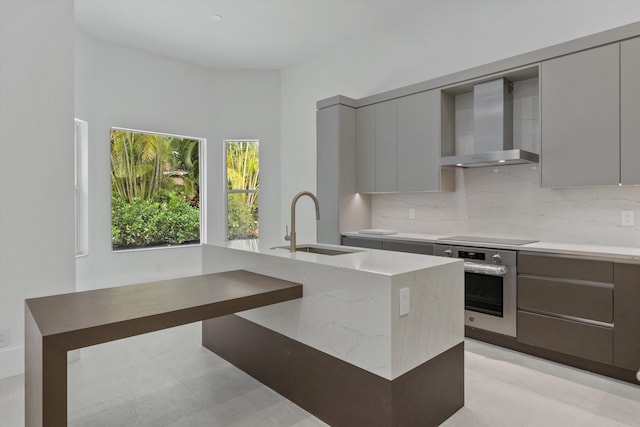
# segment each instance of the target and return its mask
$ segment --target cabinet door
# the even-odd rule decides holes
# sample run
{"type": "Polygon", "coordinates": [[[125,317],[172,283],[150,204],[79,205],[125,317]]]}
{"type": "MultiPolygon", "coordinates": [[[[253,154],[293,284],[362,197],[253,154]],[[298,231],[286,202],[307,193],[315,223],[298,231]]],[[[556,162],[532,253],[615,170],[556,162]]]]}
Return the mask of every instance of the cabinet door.
{"type": "Polygon", "coordinates": [[[376,249],[382,249],[382,241],[377,239],[363,238],[354,237],[350,236],[342,236],[342,245],[347,246],[351,246],[367,248],[376,249]]]}
{"type": "Polygon", "coordinates": [[[376,135],[376,105],[371,105],[364,107],[358,108],[356,112],[356,191],[359,193],[370,193],[375,191],[376,135]]]}
{"type": "Polygon", "coordinates": [[[382,249],[385,250],[405,252],[420,254],[433,255],[433,243],[413,242],[409,242],[389,240],[382,240],[382,249]]]}
{"type": "Polygon", "coordinates": [[[621,68],[620,73],[621,79],[621,184],[640,184],[640,59],[640,38],[635,38],[621,43],[621,50],[620,54],[621,68]]]}
{"type": "Polygon", "coordinates": [[[397,189],[397,100],[390,100],[375,105],[375,132],[376,136],[375,141],[375,192],[395,192],[397,189]]]}
{"type": "Polygon", "coordinates": [[[545,315],[518,310],[517,321],[517,341],[521,343],[583,358],[607,364],[613,364],[613,355],[614,337],[612,328],[603,327],[545,315]]]}
{"type": "Polygon", "coordinates": [[[620,173],[620,151],[619,104],[620,100],[619,75],[619,44],[613,44],[557,58],[541,63],[541,97],[542,155],[541,170],[543,187],[569,187],[615,185],[619,183],[620,173]]]}
{"type": "Polygon", "coordinates": [[[640,311],[638,307],[640,307],[640,265],[618,263],[614,264],[614,277],[615,284],[614,293],[614,365],[619,367],[636,371],[640,370],[640,311]]]}
{"type": "Polygon", "coordinates": [[[397,147],[397,181],[398,191],[402,192],[421,191],[438,191],[440,187],[440,141],[439,137],[440,97],[439,91],[432,90],[405,97],[398,100],[398,119],[397,130],[398,134],[397,147]]]}

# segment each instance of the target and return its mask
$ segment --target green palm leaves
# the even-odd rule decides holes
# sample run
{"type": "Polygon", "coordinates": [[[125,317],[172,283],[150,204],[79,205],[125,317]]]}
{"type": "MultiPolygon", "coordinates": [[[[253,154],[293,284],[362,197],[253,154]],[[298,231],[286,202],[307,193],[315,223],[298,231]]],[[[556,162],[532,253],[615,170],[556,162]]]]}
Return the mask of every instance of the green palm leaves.
{"type": "Polygon", "coordinates": [[[199,217],[199,140],[159,134],[146,133],[112,128],[110,135],[111,147],[112,224],[112,246],[116,249],[148,246],[162,244],[178,244],[199,240],[200,236],[199,217]]]}
{"type": "Polygon", "coordinates": [[[258,238],[258,200],[259,178],[259,153],[257,141],[226,141],[227,177],[227,190],[228,194],[227,203],[227,239],[248,238],[258,238]]]}

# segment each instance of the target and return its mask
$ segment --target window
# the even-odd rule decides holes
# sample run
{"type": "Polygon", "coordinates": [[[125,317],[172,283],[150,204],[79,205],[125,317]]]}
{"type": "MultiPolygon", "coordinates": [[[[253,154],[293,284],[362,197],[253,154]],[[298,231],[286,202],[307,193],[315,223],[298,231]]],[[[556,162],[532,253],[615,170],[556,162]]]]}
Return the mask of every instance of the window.
{"type": "Polygon", "coordinates": [[[76,256],[88,255],[88,150],[88,122],[75,118],[74,156],[75,204],[75,250],[76,256]]]}
{"type": "Polygon", "coordinates": [[[259,141],[255,140],[225,140],[226,160],[227,202],[227,239],[254,239],[259,237],[258,204],[259,176],[259,141]]]}
{"type": "Polygon", "coordinates": [[[112,249],[117,250],[180,245],[201,243],[200,176],[200,160],[203,139],[123,129],[113,128],[110,133],[111,151],[112,221],[112,249]]]}

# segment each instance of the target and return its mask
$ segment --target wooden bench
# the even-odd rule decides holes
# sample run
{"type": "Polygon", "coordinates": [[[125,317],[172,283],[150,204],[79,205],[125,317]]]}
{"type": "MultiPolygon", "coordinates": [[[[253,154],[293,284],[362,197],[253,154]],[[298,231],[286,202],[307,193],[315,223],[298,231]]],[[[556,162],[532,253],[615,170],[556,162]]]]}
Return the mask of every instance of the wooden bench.
{"type": "Polygon", "coordinates": [[[302,285],[241,270],[213,274],[37,298],[25,300],[25,419],[27,427],[42,426],[52,426],[59,427],[67,425],[67,351],[72,350],[251,309],[302,297],[302,285]]]}

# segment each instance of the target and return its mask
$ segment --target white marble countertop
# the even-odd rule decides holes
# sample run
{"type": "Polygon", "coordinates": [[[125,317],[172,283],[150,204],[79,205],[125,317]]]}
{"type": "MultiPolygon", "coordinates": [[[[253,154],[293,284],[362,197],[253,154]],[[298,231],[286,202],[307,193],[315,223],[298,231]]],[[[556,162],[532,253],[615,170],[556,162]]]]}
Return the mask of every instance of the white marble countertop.
{"type": "Polygon", "coordinates": [[[344,232],[343,235],[363,238],[397,240],[423,242],[478,247],[486,247],[498,249],[502,249],[563,254],[582,256],[615,258],[640,261],[640,247],[615,246],[584,244],[580,244],[565,242],[546,242],[542,241],[523,245],[489,244],[485,244],[474,242],[467,243],[456,241],[450,241],[442,239],[450,235],[440,235],[409,233],[400,232],[393,234],[367,234],[354,231],[352,232],[344,232]]]}
{"type": "Polygon", "coordinates": [[[350,251],[352,253],[330,256],[299,251],[290,253],[289,249],[259,244],[255,241],[246,240],[238,241],[230,241],[220,246],[241,251],[257,253],[270,256],[291,259],[334,267],[371,273],[392,276],[447,264],[457,260],[406,253],[383,251],[373,249],[324,244],[313,244],[309,245],[301,243],[297,246],[311,246],[315,247],[350,251]]]}

